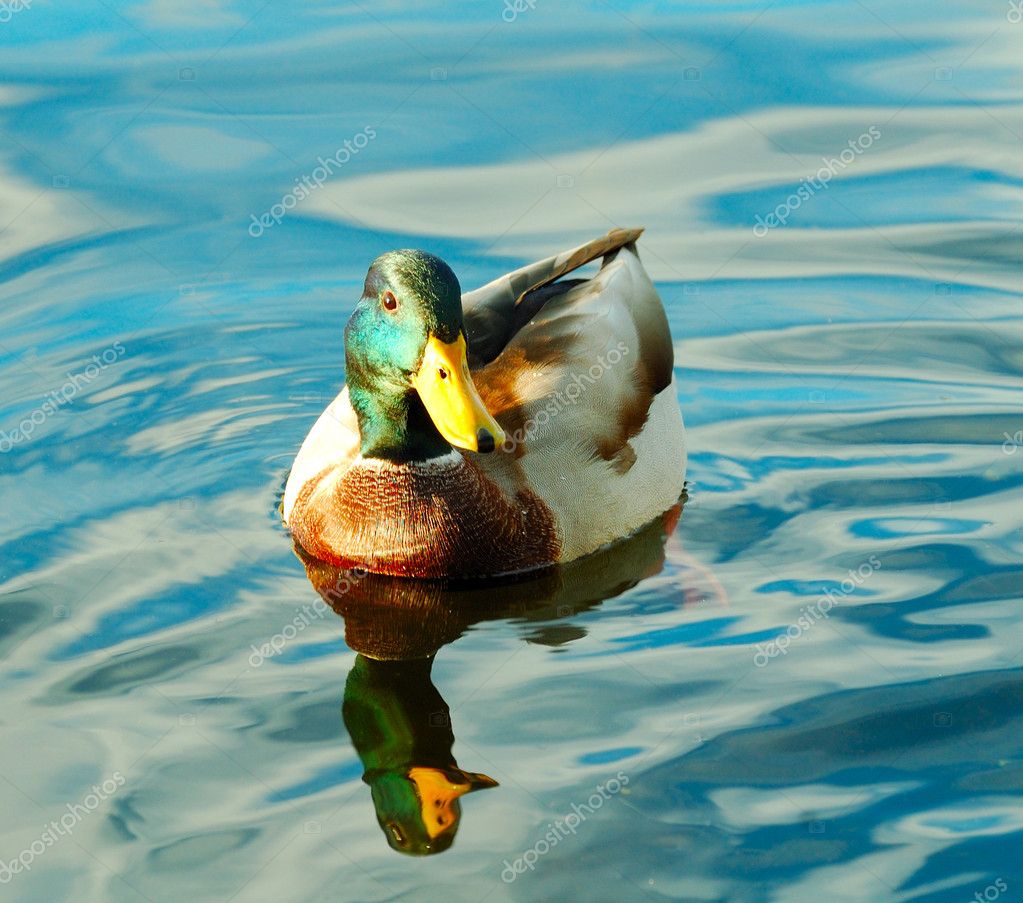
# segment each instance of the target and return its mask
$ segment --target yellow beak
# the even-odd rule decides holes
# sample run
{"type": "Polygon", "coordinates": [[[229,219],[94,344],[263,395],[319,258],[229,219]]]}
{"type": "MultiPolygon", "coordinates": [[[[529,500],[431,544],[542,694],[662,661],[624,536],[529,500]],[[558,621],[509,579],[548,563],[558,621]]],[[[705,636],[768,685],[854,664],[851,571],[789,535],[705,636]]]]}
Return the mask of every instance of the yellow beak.
{"type": "Polygon", "coordinates": [[[485,775],[475,773],[457,772],[466,779],[462,781],[452,780],[452,775],[436,768],[416,766],[410,769],[409,774],[419,793],[423,823],[431,840],[443,833],[457,829],[459,814],[454,807],[455,801],[464,794],[480,789],[498,786],[497,782],[485,775]]]}
{"type": "Polygon", "coordinates": [[[420,367],[413,379],[413,384],[436,427],[443,437],[454,446],[475,452],[489,452],[506,441],[504,432],[485,407],[475,387],[468,369],[465,338],[461,333],[455,342],[447,344],[432,336],[428,340],[420,367]]]}

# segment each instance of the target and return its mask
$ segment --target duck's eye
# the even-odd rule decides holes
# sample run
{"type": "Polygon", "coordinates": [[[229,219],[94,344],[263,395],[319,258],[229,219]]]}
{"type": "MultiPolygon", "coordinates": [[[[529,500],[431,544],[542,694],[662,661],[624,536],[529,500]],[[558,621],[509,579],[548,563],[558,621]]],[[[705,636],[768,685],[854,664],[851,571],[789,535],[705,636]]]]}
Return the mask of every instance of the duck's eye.
{"type": "Polygon", "coordinates": [[[440,379],[445,380],[448,376],[448,372],[445,368],[441,367],[442,368],[438,368],[438,374],[440,379]]]}
{"type": "Polygon", "coordinates": [[[390,291],[386,291],[383,295],[382,302],[383,305],[386,310],[391,311],[397,310],[398,302],[396,296],[390,291]]]}

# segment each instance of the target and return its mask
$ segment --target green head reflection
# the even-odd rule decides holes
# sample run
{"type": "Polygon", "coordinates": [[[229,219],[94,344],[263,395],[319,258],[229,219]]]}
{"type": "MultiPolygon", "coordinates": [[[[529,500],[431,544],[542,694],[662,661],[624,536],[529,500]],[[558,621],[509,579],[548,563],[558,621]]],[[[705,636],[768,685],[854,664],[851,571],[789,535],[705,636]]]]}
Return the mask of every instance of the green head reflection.
{"type": "Polygon", "coordinates": [[[432,659],[401,662],[375,660],[359,655],[347,679],[343,705],[343,719],[365,770],[363,780],[370,786],[379,824],[393,849],[413,855],[429,855],[450,848],[461,819],[460,797],[475,790],[497,786],[497,782],[483,774],[464,771],[456,763],[451,750],[454,742],[448,707],[431,681],[432,659]]]}

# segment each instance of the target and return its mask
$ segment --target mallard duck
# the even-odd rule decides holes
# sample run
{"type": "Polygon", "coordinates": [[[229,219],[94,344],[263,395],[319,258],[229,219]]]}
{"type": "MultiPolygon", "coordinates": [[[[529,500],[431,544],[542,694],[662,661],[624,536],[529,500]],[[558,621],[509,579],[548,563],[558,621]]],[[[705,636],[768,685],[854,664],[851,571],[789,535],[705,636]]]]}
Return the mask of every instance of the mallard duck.
{"type": "Polygon", "coordinates": [[[330,564],[398,576],[425,578],[477,578],[509,575],[571,561],[627,536],[674,506],[683,491],[686,460],[683,422],[675,392],[673,346],[663,305],[635,250],[642,230],[614,230],[602,239],[514,271],[464,296],[454,272],[439,258],[418,250],[392,251],[374,260],[363,293],[344,331],[347,384],[319,418],[300,448],[286,486],[281,513],[295,540],[307,553],[330,564]],[[600,270],[589,279],[562,277],[600,257],[600,270]]]}

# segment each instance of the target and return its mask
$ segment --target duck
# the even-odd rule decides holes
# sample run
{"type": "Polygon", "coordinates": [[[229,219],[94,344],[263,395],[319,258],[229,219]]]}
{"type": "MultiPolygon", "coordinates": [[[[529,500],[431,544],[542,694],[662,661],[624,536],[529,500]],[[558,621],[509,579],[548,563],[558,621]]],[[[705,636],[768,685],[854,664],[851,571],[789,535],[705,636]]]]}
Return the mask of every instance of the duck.
{"type": "Polygon", "coordinates": [[[282,519],[296,544],[310,556],[338,568],[409,578],[471,581],[507,577],[566,564],[630,536],[676,506],[685,489],[686,441],[675,376],[674,347],[664,306],[638,255],[637,243],[643,229],[615,229],[599,239],[520,268],[464,295],[453,270],[441,258],[422,250],[392,250],[374,260],[344,332],[346,384],[313,425],[292,464],[281,506],[282,519]],[[575,271],[600,259],[594,275],[581,276],[575,271]]]}

